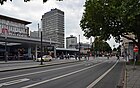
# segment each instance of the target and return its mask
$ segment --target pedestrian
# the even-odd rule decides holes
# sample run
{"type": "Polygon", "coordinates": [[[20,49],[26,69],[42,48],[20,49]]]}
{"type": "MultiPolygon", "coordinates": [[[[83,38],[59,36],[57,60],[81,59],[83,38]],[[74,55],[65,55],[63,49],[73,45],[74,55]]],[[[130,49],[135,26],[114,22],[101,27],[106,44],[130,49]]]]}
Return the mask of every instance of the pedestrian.
{"type": "Polygon", "coordinates": [[[119,55],[120,54],[115,55],[117,56],[117,60],[120,60],[119,55]]]}
{"type": "Polygon", "coordinates": [[[107,54],[107,59],[109,59],[109,54],[107,54]]]}
{"type": "Polygon", "coordinates": [[[77,55],[75,53],[75,58],[77,61],[77,55]]]}
{"type": "Polygon", "coordinates": [[[84,55],[85,59],[86,60],[87,60],[86,55],[84,55]]]}
{"type": "Polygon", "coordinates": [[[67,56],[69,60],[70,56],[68,52],[68,56],[67,56]]]}

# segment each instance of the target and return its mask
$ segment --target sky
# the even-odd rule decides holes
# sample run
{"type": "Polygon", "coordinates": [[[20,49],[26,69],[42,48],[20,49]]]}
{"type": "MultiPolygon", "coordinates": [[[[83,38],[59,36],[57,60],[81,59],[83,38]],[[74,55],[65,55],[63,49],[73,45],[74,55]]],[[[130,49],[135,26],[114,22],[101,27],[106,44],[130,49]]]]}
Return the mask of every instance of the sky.
{"type": "MultiPolygon", "coordinates": [[[[13,0],[11,3],[10,0],[6,0],[8,1],[3,4],[5,5],[0,5],[0,14],[3,15],[9,16],[15,18],[32,22],[30,25],[28,25],[30,29],[30,31],[37,31],[38,29],[37,23],[41,23],[41,19],[43,14],[51,10],[52,9],[56,8],[61,10],[64,11],[64,17],[65,25],[64,23],[65,29],[65,38],[71,36],[69,35],[73,35],[77,37],[80,35],[80,41],[84,43],[90,42],[90,40],[83,36],[84,33],[80,27],[80,21],[82,17],[84,10],[84,5],[86,0],[65,0],[61,1],[53,0],[49,0],[45,3],[43,3],[43,0],[32,0],[29,2],[24,2],[24,0],[13,0]]],[[[110,41],[107,41],[113,49],[113,45],[118,46],[118,43],[117,45],[112,37],[110,41]]],[[[93,37],[92,42],[94,39],[93,37]]]]}

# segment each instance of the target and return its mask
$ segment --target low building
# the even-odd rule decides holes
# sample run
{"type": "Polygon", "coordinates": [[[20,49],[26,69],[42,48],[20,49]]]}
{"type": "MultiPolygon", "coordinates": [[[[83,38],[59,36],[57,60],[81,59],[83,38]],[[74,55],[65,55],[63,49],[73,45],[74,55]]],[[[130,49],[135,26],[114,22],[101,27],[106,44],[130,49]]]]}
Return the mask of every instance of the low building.
{"type": "Polygon", "coordinates": [[[2,15],[0,15],[0,34],[4,35],[6,31],[7,36],[8,35],[14,36],[29,37],[29,27],[25,26],[27,25],[31,23],[31,22],[26,21],[15,18],[10,17],[2,15]]]}
{"type": "Polygon", "coordinates": [[[32,31],[34,32],[30,31],[30,37],[33,38],[40,38],[39,33],[39,31],[32,31]]]}
{"type": "Polygon", "coordinates": [[[75,46],[77,43],[77,37],[76,37],[72,35],[69,36],[71,37],[66,37],[66,48],[68,48],[75,49],[76,47],[75,46]]]}

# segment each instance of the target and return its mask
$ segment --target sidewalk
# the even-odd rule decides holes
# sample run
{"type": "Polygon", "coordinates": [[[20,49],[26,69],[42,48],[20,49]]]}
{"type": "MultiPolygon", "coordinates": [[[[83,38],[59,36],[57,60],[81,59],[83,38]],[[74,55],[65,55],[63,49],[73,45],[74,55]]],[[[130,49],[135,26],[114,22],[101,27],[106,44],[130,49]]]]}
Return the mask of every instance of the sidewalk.
{"type": "Polygon", "coordinates": [[[140,88],[140,66],[135,66],[136,69],[134,71],[134,66],[132,65],[126,65],[126,88],[140,88]]]}
{"type": "Polygon", "coordinates": [[[59,60],[58,59],[48,62],[43,62],[43,65],[40,65],[41,62],[36,62],[32,60],[28,60],[18,61],[10,61],[6,62],[2,61],[0,63],[0,72],[10,71],[17,70],[26,69],[35,68],[47,66],[56,65],[68,63],[79,62],[79,60],[69,59],[70,60],[66,59],[68,60],[63,59],[65,60],[59,60]]]}

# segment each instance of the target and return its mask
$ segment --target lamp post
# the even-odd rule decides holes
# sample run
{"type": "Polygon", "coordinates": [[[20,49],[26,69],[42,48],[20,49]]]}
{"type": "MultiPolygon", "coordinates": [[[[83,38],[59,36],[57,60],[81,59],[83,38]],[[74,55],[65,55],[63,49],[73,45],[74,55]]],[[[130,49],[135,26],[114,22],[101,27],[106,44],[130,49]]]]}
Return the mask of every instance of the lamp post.
{"type": "Polygon", "coordinates": [[[79,61],[80,59],[80,34],[79,36],[79,61]]]}
{"type": "Polygon", "coordinates": [[[7,35],[5,38],[5,62],[9,61],[8,60],[7,53],[7,35]]]}
{"type": "MultiPolygon", "coordinates": [[[[43,61],[42,56],[43,55],[42,48],[42,27],[41,30],[41,61],[40,65],[43,65],[43,61]]],[[[39,23],[38,26],[39,28],[39,23]]]]}
{"type": "Polygon", "coordinates": [[[87,52],[88,56],[88,61],[89,59],[90,52],[89,49],[89,45],[91,44],[88,44],[88,54],[87,52]]]}
{"type": "Polygon", "coordinates": [[[43,56],[42,49],[42,29],[41,32],[41,65],[43,65],[42,54],[43,56]]]}
{"type": "Polygon", "coordinates": [[[7,37],[8,29],[4,28],[2,29],[2,33],[4,33],[5,37],[5,62],[9,61],[8,60],[8,56],[6,55],[8,55],[7,50],[7,37]]]}

